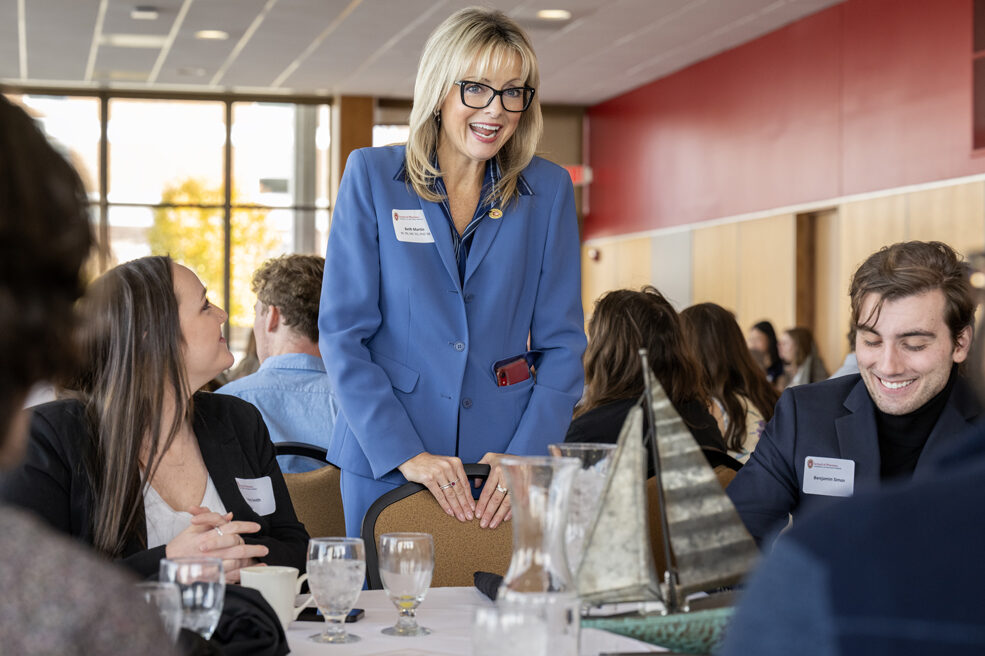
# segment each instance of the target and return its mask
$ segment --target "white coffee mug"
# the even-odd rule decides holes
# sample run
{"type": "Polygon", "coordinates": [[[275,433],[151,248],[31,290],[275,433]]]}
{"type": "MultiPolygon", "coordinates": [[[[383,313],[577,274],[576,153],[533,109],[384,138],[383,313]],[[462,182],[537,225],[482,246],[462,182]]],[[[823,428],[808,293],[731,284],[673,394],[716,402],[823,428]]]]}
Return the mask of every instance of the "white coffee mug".
{"type": "Polygon", "coordinates": [[[310,595],[304,604],[295,607],[296,598],[300,591],[302,584],[307,578],[307,574],[298,576],[299,572],[297,568],[285,566],[252,566],[240,569],[241,579],[241,585],[258,590],[274,610],[286,630],[291,621],[295,620],[304,608],[313,604],[313,599],[310,595]]]}

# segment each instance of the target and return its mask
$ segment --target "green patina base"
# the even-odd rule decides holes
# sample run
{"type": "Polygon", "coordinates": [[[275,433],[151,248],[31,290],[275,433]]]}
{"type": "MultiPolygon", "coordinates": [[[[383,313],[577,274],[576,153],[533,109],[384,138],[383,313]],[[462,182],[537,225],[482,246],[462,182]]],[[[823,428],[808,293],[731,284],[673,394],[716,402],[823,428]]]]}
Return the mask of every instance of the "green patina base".
{"type": "Polygon", "coordinates": [[[733,611],[732,606],[663,616],[659,615],[625,615],[614,617],[590,617],[582,619],[581,626],[604,630],[683,653],[692,654],[710,654],[721,641],[733,611]]]}

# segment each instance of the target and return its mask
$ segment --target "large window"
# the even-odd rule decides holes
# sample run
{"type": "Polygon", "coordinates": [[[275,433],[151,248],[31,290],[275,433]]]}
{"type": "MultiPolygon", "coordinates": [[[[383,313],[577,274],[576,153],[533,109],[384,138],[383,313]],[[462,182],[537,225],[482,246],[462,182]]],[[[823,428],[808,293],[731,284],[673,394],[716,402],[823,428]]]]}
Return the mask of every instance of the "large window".
{"type": "Polygon", "coordinates": [[[253,295],[249,287],[253,271],[267,258],[290,252],[323,253],[328,232],[329,198],[330,113],[327,105],[221,99],[170,100],[109,96],[12,95],[38,119],[52,141],[81,171],[89,192],[99,244],[99,270],[148,254],[168,254],[196,271],[214,299],[229,311],[229,345],[238,356],[244,351],[252,324],[253,295]]]}

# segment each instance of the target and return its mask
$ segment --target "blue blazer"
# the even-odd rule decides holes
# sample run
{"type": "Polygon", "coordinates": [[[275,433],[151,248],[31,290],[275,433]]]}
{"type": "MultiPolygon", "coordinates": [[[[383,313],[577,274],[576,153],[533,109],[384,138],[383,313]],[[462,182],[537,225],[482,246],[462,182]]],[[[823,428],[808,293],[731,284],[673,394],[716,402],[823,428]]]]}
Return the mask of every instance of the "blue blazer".
{"type": "MultiPolygon", "coordinates": [[[[855,462],[854,493],[880,485],[880,457],[874,405],[860,375],[854,374],[814,384],[788,388],[781,396],[772,419],[766,426],[753,454],[728,487],[727,492],[752,536],[759,542],[769,538],[786,524],[788,515],[815,509],[839,498],[802,493],[806,457],[847,459],[855,462]]],[[[980,412],[980,407],[968,383],[959,376],[949,398],[920,455],[913,477],[917,481],[933,469],[940,456],[968,438],[970,428],[980,412]]]]}
{"type": "Polygon", "coordinates": [[[405,480],[394,468],[421,452],[458,456],[465,462],[475,462],[487,452],[545,454],[548,443],[562,442],[583,385],[582,355],[586,345],[580,296],[580,252],[572,185],[564,169],[537,157],[523,172],[523,196],[503,207],[501,219],[483,218],[474,235],[463,286],[460,282],[449,224],[440,204],[422,200],[403,179],[404,146],[358,149],[350,155],[339,190],[328,243],[319,318],[320,348],[340,409],[327,457],[345,471],[397,484],[405,480]],[[535,378],[504,387],[497,386],[493,363],[527,352],[528,348],[540,352],[535,378]],[[425,217],[433,242],[399,241],[393,212],[425,217]]]}

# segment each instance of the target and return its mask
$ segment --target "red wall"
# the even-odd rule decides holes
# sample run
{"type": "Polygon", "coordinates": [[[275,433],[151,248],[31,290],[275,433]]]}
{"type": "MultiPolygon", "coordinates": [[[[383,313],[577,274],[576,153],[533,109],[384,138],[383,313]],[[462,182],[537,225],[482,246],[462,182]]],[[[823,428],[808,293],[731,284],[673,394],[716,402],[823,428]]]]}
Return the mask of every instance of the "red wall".
{"type": "Polygon", "coordinates": [[[985,172],[985,158],[972,153],[971,98],[972,0],[849,0],[751,42],[589,109],[590,161],[594,174],[582,237],[588,238],[660,228],[864,192],[985,172]]]}

